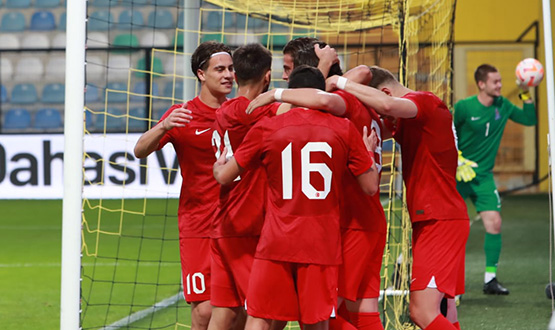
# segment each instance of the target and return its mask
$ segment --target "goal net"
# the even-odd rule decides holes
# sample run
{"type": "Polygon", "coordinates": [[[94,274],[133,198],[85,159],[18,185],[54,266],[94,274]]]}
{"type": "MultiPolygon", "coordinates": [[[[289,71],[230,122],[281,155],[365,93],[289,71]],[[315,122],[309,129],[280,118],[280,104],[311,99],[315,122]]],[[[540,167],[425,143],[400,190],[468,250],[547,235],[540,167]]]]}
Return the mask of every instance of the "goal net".
{"type": "MultiPolygon", "coordinates": [[[[169,106],[194,97],[198,91],[196,79],[190,71],[189,56],[200,42],[217,39],[233,48],[251,42],[260,42],[273,52],[272,87],[284,87],[282,47],[293,38],[304,36],[316,37],[337,49],[343,71],[361,64],[382,66],[399,75],[400,81],[413,89],[433,91],[450,106],[451,102],[451,47],[455,1],[423,0],[223,0],[219,1],[147,0],[89,0],[87,8],[85,123],[83,166],[81,291],[81,310],[80,321],[82,329],[178,329],[190,327],[190,307],[183,301],[177,225],[177,203],[181,182],[175,152],[168,146],[143,160],[134,158],[133,148],[140,135],[155,124],[169,106]]],[[[385,329],[409,329],[413,327],[408,316],[408,290],[410,267],[410,222],[405,208],[398,150],[394,141],[385,141],[381,192],[388,223],[388,237],[383,262],[380,310],[385,329]]]]}

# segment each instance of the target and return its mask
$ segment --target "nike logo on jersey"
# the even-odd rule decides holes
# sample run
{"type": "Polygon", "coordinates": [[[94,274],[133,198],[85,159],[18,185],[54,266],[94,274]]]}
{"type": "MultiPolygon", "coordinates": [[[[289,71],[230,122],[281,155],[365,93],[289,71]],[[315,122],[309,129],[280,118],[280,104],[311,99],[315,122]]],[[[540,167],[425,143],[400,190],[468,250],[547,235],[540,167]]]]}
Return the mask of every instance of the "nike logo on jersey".
{"type": "Polygon", "coordinates": [[[210,128],[207,129],[199,131],[200,130],[196,129],[195,134],[198,135],[202,134],[210,130],[210,128]]]}
{"type": "Polygon", "coordinates": [[[475,121],[480,119],[482,117],[471,117],[471,121],[475,121]]]}

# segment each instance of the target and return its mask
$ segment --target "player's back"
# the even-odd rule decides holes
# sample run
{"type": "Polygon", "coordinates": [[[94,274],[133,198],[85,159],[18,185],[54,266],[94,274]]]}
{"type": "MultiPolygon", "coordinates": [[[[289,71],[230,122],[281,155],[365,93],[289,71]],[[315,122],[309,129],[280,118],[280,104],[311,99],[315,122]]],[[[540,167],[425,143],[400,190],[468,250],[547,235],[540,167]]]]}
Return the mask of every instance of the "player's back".
{"type": "MultiPolygon", "coordinates": [[[[212,238],[259,235],[262,227],[265,206],[266,176],[262,168],[244,171],[233,183],[221,187],[220,192],[218,210],[216,216],[213,220],[211,234],[212,238]]],[[[256,122],[262,118],[275,115],[276,104],[258,108],[252,114],[246,114],[245,110],[250,102],[247,98],[241,96],[227,101],[216,111],[216,118],[212,140],[213,147],[215,148],[217,158],[222,149],[227,146],[227,157],[231,157],[233,153],[240,145],[248,132],[256,122]]]]}
{"type": "MultiPolygon", "coordinates": [[[[295,108],[284,114],[270,119],[264,119],[251,130],[246,140],[258,140],[262,147],[252,145],[252,149],[259,149],[261,159],[267,174],[269,187],[266,217],[257,252],[258,258],[295,262],[321,264],[336,264],[340,263],[339,198],[341,191],[342,177],[348,166],[355,175],[363,174],[371,165],[369,156],[355,127],[347,120],[313,110],[295,108]]],[[[241,165],[242,155],[238,154],[237,159],[241,165]]],[[[250,141],[245,149],[250,149],[250,141]]]]}

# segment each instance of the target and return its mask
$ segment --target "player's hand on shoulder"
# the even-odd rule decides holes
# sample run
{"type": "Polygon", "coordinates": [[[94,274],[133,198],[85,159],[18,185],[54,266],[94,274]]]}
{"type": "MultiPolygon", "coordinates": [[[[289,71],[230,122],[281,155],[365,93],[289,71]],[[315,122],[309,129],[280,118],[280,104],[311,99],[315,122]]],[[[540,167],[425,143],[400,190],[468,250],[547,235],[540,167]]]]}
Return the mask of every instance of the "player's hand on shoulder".
{"type": "Polygon", "coordinates": [[[186,104],[183,104],[182,106],[173,110],[162,122],[163,127],[167,132],[175,127],[185,127],[193,119],[191,111],[186,108],[186,104]]]}
{"type": "Polygon", "coordinates": [[[267,105],[276,101],[274,96],[277,89],[273,89],[259,95],[254,99],[251,101],[247,107],[246,112],[248,114],[252,113],[256,108],[267,105]]]}
{"type": "Polygon", "coordinates": [[[377,132],[373,129],[370,130],[370,133],[367,126],[363,126],[363,134],[362,138],[367,150],[372,152],[376,150],[378,142],[377,132]]]}

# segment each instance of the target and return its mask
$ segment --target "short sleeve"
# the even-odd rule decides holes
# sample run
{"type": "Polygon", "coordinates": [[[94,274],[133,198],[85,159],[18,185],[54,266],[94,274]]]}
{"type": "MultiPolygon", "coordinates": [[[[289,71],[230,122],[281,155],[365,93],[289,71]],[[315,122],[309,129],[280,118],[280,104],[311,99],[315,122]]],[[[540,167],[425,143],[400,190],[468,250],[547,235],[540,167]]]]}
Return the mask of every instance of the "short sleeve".
{"type": "Polygon", "coordinates": [[[353,123],[349,122],[348,141],[350,149],[349,151],[348,164],[349,170],[354,174],[352,175],[358,176],[364,173],[370,169],[374,162],[366,148],[362,139],[356,128],[353,123]]]}
{"type": "MultiPolygon", "coordinates": [[[[173,140],[172,131],[174,131],[175,130],[171,130],[167,132],[166,132],[162,138],[160,140],[158,144],[157,150],[159,150],[163,148],[167,143],[172,141],[173,140]]],[[[184,106],[186,107],[186,103],[182,103],[184,104],[176,104],[170,107],[164,114],[158,122],[157,124],[159,124],[171,114],[175,109],[180,108],[184,106]]]]}
{"type": "Polygon", "coordinates": [[[245,169],[250,169],[255,168],[259,166],[262,152],[262,143],[263,139],[264,131],[263,121],[256,124],[247,134],[245,138],[237,150],[235,151],[234,156],[239,166],[245,169]]]}

